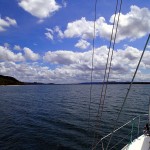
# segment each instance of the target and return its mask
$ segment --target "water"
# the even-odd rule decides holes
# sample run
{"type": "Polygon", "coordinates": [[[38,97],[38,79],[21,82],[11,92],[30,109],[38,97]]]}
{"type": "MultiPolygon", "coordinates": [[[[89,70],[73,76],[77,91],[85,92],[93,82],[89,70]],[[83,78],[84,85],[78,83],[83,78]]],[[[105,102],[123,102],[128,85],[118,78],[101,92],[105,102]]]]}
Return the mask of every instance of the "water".
{"type": "MultiPolygon", "coordinates": [[[[89,110],[88,112],[89,104],[89,89],[90,85],[33,85],[27,86],[0,86],[0,150],[85,150],[89,149],[92,139],[94,130],[92,127],[88,128],[89,110]]],[[[106,99],[105,104],[103,116],[101,123],[101,127],[98,132],[100,137],[105,135],[110,132],[113,128],[113,122],[116,117],[126,92],[127,92],[128,85],[109,85],[106,99]]],[[[123,124],[133,117],[137,116],[139,114],[143,114],[148,113],[149,94],[150,90],[150,85],[133,85],[130,95],[121,115],[120,120],[118,126],[123,124]]],[[[100,92],[101,85],[93,85],[92,95],[91,114],[91,118],[89,123],[90,127],[95,125],[95,117],[97,110],[100,92]]],[[[114,139],[123,137],[129,133],[129,127],[117,134],[117,138],[114,138],[111,144],[117,143],[114,139]]],[[[120,149],[119,144],[116,149],[120,149]]],[[[125,142],[129,142],[127,138],[125,142]]]]}

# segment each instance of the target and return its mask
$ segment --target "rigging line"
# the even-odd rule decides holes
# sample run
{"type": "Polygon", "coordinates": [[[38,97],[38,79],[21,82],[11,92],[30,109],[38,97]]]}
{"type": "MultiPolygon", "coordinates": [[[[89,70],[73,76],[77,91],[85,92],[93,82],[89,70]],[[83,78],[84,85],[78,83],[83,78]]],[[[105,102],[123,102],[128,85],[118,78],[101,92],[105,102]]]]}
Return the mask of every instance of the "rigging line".
{"type": "MultiPolygon", "coordinates": [[[[104,97],[103,102],[105,100],[107,89],[108,82],[111,66],[111,64],[113,56],[114,47],[116,39],[117,31],[119,22],[120,12],[122,10],[119,10],[119,13],[117,22],[117,26],[116,27],[114,41],[111,56],[109,53],[108,55],[109,57],[109,54],[111,58],[110,59],[110,63],[107,58],[107,64],[106,69],[109,69],[107,74],[107,78],[106,78],[106,74],[105,73],[105,77],[104,80],[105,78],[108,79],[106,81],[106,85],[104,93],[104,97]],[[109,63],[109,67],[108,65],[109,63]]],[[[113,37],[113,33],[114,31],[113,30],[115,29],[115,25],[117,12],[116,10],[115,14],[113,27],[112,32],[110,43],[109,47],[109,51],[110,53],[111,48],[112,42],[111,42],[113,37]]],[[[118,6],[118,0],[117,1],[117,8],[118,6]]],[[[102,110],[103,112],[103,109],[102,110]]]]}
{"type": "MultiPolygon", "coordinates": [[[[121,8],[122,4],[122,0],[121,0],[120,4],[119,13],[118,15],[116,28],[113,42],[112,52],[110,57],[112,57],[110,59],[108,71],[107,76],[106,87],[105,88],[104,95],[103,99],[102,104],[100,115],[100,121],[101,119],[104,107],[104,103],[106,96],[107,91],[108,81],[110,73],[112,63],[113,53],[115,46],[116,40],[118,29],[118,28],[120,17],[121,10],[122,6],[121,8]]],[[[109,47],[109,52],[112,44],[112,37],[111,35],[111,39],[109,47]]],[[[115,26],[116,20],[116,14],[115,12],[114,22],[114,26],[115,26]]],[[[113,34],[113,31],[112,32],[113,34]]]]}
{"type": "MultiPolygon", "coordinates": [[[[109,64],[110,50],[112,43],[112,42],[114,31],[115,26],[116,16],[118,8],[118,0],[116,1],[115,14],[113,22],[113,26],[110,38],[109,48],[107,60],[105,70],[103,82],[101,93],[100,97],[100,101],[97,114],[96,118],[97,116],[97,121],[95,122],[98,122],[98,116],[99,114],[101,104],[103,106],[104,104],[104,100],[106,99],[102,100],[102,98],[104,89],[104,85],[108,83],[107,82],[105,83],[106,76],[107,72],[108,64],[109,64]]],[[[95,128],[94,137],[94,141],[95,139],[96,134],[96,130],[95,128]]],[[[99,121],[100,119],[101,121],[102,112],[101,114],[100,117],[99,121]]],[[[102,108],[101,112],[103,111],[103,108],[102,108]]],[[[97,125],[96,125],[94,126],[99,126],[97,125]]]]}
{"type": "Polygon", "coordinates": [[[89,126],[91,117],[91,113],[90,115],[91,111],[91,107],[92,95],[92,90],[93,86],[92,81],[93,83],[93,78],[94,64],[94,60],[95,46],[95,41],[96,31],[95,33],[96,28],[96,24],[97,12],[96,14],[97,10],[97,0],[95,0],[94,13],[95,14],[94,17],[94,26],[93,35],[93,39],[92,43],[93,41],[92,46],[93,44],[92,51],[92,55],[91,70],[91,79],[90,90],[90,94],[89,109],[89,114],[88,125],[88,129],[89,131],[89,126]]]}
{"type": "MultiPolygon", "coordinates": [[[[106,78],[107,71],[109,62],[110,53],[112,42],[113,35],[114,33],[115,23],[117,11],[118,5],[118,0],[117,1],[115,10],[115,14],[113,22],[113,26],[110,40],[109,47],[108,55],[106,64],[104,76],[103,83],[104,83],[106,78]]],[[[103,94],[103,88],[106,83],[107,85],[107,81],[105,84],[104,84],[103,84],[101,93],[100,97],[100,101],[101,101],[103,94]]],[[[98,108],[98,112],[99,114],[99,110],[98,108]]],[[[100,106],[99,105],[99,107],[100,107],[100,106]]]]}
{"type": "Polygon", "coordinates": [[[115,50],[116,39],[118,31],[119,22],[120,20],[120,16],[122,5],[122,0],[121,0],[120,5],[118,17],[117,24],[115,32],[115,35],[113,43],[112,51],[111,60],[110,61],[108,74],[107,81],[108,82],[109,77],[112,63],[113,56],[114,48],[115,50]]]}
{"type": "Polygon", "coordinates": [[[144,54],[147,46],[149,42],[150,38],[150,34],[149,34],[146,42],[142,53],[139,61],[135,71],[132,79],[128,89],[125,97],[123,103],[119,112],[116,120],[114,126],[113,130],[108,143],[106,149],[107,150],[111,140],[113,136],[114,131],[116,127],[121,113],[127,99],[131,88],[136,75],[140,64],[144,54]]]}
{"type": "MultiPolygon", "coordinates": [[[[113,43],[112,52],[110,60],[108,74],[106,83],[108,83],[108,81],[110,74],[112,63],[113,55],[115,47],[117,34],[118,30],[119,23],[120,19],[120,15],[122,6],[122,0],[121,0],[120,5],[118,17],[117,24],[115,32],[115,35],[113,43]]],[[[106,84],[106,86],[104,96],[104,101],[106,96],[107,90],[107,85],[109,84],[106,84]]],[[[103,112],[103,108],[102,106],[102,110],[103,112]]]]}

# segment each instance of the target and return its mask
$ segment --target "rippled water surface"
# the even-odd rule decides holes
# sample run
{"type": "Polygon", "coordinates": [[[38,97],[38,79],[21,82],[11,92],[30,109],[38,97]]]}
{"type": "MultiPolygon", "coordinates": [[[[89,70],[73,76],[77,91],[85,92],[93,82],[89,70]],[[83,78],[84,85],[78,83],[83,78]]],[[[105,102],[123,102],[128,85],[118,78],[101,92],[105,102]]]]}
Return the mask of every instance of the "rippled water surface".
{"type": "MultiPolygon", "coordinates": [[[[90,85],[33,85],[27,86],[0,86],[0,150],[85,150],[90,148],[93,140],[93,134],[95,130],[92,126],[95,126],[95,117],[97,113],[98,103],[100,95],[101,85],[93,85],[92,92],[92,96],[90,116],[90,121],[89,118],[89,93],[90,85]]],[[[106,99],[104,109],[103,116],[101,121],[101,125],[98,131],[97,131],[100,137],[105,135],[112,131],[114,122],[116,118],[126,92],[127,92],[128,85],[109,85],[106,99]]],[[[148,113],[149,94],[150,90],[150,85],[134,85],[130,93],[127,101],[124,108],[119,121],[118,126],[123,124],[133,117],[142,114],[148,113]]],[[[121,137],[125,137],[130,131],[130,126],[118,133],[116,138],[113,138],[111,144],[115,144],[117,140],[121,137]]],[[[117,145],[116,149],[120,149],[121,146],[117,145]]],[[[124,142],[129,142],[127,138],[124,142]]],[[[106,140],[104,143],[108,141],[106,140]]]]}

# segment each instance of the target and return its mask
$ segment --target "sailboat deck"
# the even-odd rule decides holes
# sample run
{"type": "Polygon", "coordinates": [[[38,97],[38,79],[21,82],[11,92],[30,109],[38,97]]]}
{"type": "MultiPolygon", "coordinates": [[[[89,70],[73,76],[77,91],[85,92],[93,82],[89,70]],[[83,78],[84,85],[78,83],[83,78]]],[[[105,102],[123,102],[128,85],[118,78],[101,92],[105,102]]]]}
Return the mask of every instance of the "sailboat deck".
{"type": "Polygon", "coordinates": [[[122,150],[150,150],[150,136],[144,135],[142,135],[136,139],[131,143],[125,146],[122,150]]]}

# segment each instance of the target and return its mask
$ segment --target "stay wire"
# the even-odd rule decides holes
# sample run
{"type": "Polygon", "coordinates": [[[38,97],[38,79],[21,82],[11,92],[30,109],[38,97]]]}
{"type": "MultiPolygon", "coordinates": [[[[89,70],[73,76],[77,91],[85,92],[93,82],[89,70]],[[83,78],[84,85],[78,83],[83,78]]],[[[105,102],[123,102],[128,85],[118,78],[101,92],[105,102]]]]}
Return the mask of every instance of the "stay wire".
{"type": "MultiPolygon", "coordinates": [[[[115,31],[115,35],[113,43],[112,52],[110,60],[108,74],[106,83],[108,83],[109,78],[112,64],[113,55],[115,47],[117,34],[118,30],[119,23],[120,19],[120,15],[122,6],[122,0],[121,0],[120,5],[119,12],[117,20],[116,30],[115,31]]],[[[104,96],[104,100],[105,100],[107,92],[107,85],[109,84],[106,84],[106,86],[104,96]]],[[[102,109],[103,111],[103,106],[102,109]]]]}
{"type": "Polygon", "coordinates": [[[108,81],[111,69],[112,64],[113,54],[115,48],[116,40],[118,29],[120,19],[120,15],[122,6],[122,0],[121,1],[119,11],[117,22],[117,26],[116,27],[114,40],[112,50],[111,60],[110,61],[108,74],[107,81],[108,84],[108,81]]]}
{"type": "MultiPolygon", "coordinates": [[[[103,89],[105,84],[107,84],[107,82],[105,82],[106,78],[107,71],[109,62],[110,53],[112,42],[114,32],[115,24],[116,17],[118,5],[118,0],[117,1],[115,10],[115,14],[114,18],[112,31],[110,41],[109,47],[107,60],[105,70],[103,82],[102,89],[100,97],[100,101],[101,101],[103,94],[103,89]]],[[[98,110],[98,115],[99,113],[99,108],[98,110]]],[[[99,107],[100,109],[100,104],[99,107]]]]}
{"type": "MultiPolygon", "coordinates": [[[[98,118],[101,122],[102,112],[103,114],[103,108],[105,97],[104,98],[102,101],[103,93],[105,90],[105,96],[106,94],[107,87],[108,79],[107,77],[107,82],[105,82],[106,78],[107,71],[109,62],[110,54],[110,53],[112,42],[114,31],[115,26],[116,16],[118,8],[118,0],[116,2],[115,14],[114,18],[112,31],[110,39],[109,47],[107,60],[105,70],[103,82],[101,93],[100,97],[100,101],[97,114],[96,118],[97,116],[97,121],[95,122],[98,122],[98,118]],[[99,118],[100,108],[100,107],[102,104],[102,108],[101,113],[99,118]],[[105,86],[106,83],[106,88],[105,86]]],[[[95,126],[94,137],[94,142],[95,140],[96,132],[96,128],[95,126]]],[[[99,124],[95,125],[98,126],[98,125],[99,124]]],[[[91,146],[94,147],[96,146],[91,146]]]]}
{"type": "Polygon", "coordinates": [[[119,118],[124,106],[129,94],[131,88],[136,75],[139,67],[144,54],[147,46],[149,42],[150,38],[150,34],[149,34],[146,42],[142,53],[139,61],[135,71],[132,79],[126,94],[123,102],[120,110],[116,119],[113,130],[108,143],[106,149],[107,150],[109,146],[111,140],[113,136],[114,131],[118,123],[119,118]]]}
{"type": "Polygon", "coordinates": [[[95,42],[96,30],[95,32],[96,28],[96,24],[97,12],[96,14],[97,10],[97,0],[95,0],[94,13],[94,25],[93,38],[92,45],[93,45],[92,49],[92,53],[91,68],[91,78],[90,91],[90,95],[89,108],[89,112],[88,127],[88,131],[89,129],[91,117],[91,108],[92,94],[92,90],[93,86],[92,81],[93,83],[93,78],[94,64],[94,60],[95,46],[95,42]]]}
{"type": "MultiPolygon", "coordinates": [[[[112,42],[113,38],[113,34],[114,32],[116,19],[117,11],[118,4],[118,0],[117,1],[117,2],[115,14],[113,26],[112,31],[110,43],[109,47],[109,51],[107,60],[105,72],[104,81],[106,86],[105,87],[104,93],[104,97],[103,101],[105,101],[106,94],[107,90],[108,81],[111,67],[111,64],[113,56],[114,47],[116,38],[118,25],[119,21],[119,19],[118,17],[117,24],[117,28],[116,26],[114,41],[111,55],[110,56],[112,42]],[[107,69],[109,69],[108,72],[107,74],[107,69]],[[109,56],[110,58],[110,63],[109,60],[109,56]],[[106,77],[107,75],[107,79],[106,77]]],[[[103,94],[102,92],[101,94],[101,98],[102,98],[103,94]]]]}

